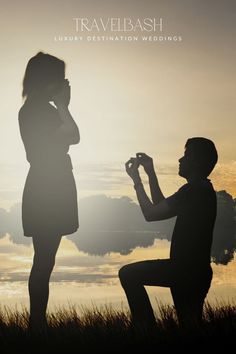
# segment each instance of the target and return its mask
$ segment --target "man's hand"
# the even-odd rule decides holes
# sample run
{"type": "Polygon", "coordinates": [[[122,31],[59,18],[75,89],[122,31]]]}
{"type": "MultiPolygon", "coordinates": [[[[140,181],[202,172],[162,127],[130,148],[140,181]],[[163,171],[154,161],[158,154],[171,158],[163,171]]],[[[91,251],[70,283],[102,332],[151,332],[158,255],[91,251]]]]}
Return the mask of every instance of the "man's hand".
{"type": "Polygon", "coordinates": [[[126,170],[127,174],[131,177],[135,184],[136,183],[141,182],[141,180],[138,169],[139,165],[138,159],[136,158],[129,158],[131,159],[127,161],[125,165],[126,170]]]}
{"type": "Polygon", "coordinates": [[[145,171],[148,175],[154,171],[153,159],[151,157],[144,153],[139,152],[139,153],[136,154],[139,164],[142,165],[145,171]]]}
{"type": "MultiPolygon", "coordinates": [[[[167,219],[176,215],[176,214],[170,207],[160,190],[159,186],[155,182],[156,188],[156,196],[157,202],[156,204],[151,202],[145,191],[145,189],[140,187],[140,181],[142,186],[142,184],[138,169],[140,162],[138,158],[131,158],[127,161],[125,165],[127,173],[133,180],[136,186],[135,188],[137,196],[141,209],[146,221],[157,221],[167,219]]],[[[148,158],[145,162],[151,163],[152,159],[148,156],[146,154],[140,153],[143,156],[148,158]]]]}

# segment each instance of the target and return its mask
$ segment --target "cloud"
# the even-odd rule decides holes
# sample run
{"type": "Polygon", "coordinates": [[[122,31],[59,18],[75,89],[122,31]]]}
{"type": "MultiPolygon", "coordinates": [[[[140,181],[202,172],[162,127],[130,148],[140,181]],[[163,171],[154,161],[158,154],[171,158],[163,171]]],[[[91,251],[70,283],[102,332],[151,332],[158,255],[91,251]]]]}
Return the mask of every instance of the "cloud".
{"type": "Polygon", "coordinates": [[[223,189],[229,191],[227,192],[233,195],[236,196],[236,186],[235,182],[236,178],[236,161],[232,161],[229,163],[218,163],[215,168],[212,174],[212,178],[214,185],[218,190],[223,189]]]}
{"type": "MultiPolygon", "coordinates": [[[[83,274],[74,271],[58,271],[58,270],[54,272],[53,273],[50,279],[50,282],[71,282],[75,281],[79,283],[102,283],[106,281],[107,280],[116,280],[117,278],[117,274],[112,274],[96,273],[91,273],[87,272],[83,274]]],[[[27,282],[29,278],[29,274],[25,272],[9,272],[7,271],[3,273],[0,273],[0,283],[3,282],[27,282]]]]}
{"type": "Polygon", "coordinates": [[[236,200],[233,200],[232,196],[223,190],[217,193],[218,204],[217,217],[215,225],[213,242],[211,251],[212,257],[215,263],[220,264],[226,264],[231,261],[234,257],[236,246],[236,200]]]}
{"type": "Polygon", "coordinates": [[[31,239],[29,238],[23,237],[23,231],[21,219],[21,203],[17,203],[19,204],[16,204],[8,211],[2,208],[0,208],[0,238],[3,238],[6,234],[7,232],[10,236],[10,239],[13,243],[18,244],[30,245],[31,243],[31,239]]]}
{"type": "MultiPolygon", "coordinates": [[[[75,243],[79,250],[95,255],[103,255],[110,252],[118,252],[122,254],[128,254],[137,246],[146,247],[151,246],[156,238],[165,238],[170,239],[174,221],[164,221],[156,223],[147,223],[144,219],[141,213],[139,206],[127,197],[115,198],[111,198],[104,195],[98,195],[89,197],[83,198],[79,201],[79,210],[80,228],[75,234],[67,236],[71,241],[75,243]]],[[[10,236],[10,240],[14,243],[28,245],[31,243],[31,238],[24,237],[21,220],[21,204],[19,203],[11,208],[9,212],[0,208],[0,237],[4,237],[7,232],[10,236]]]]}
{"type": "MultiPolygon", "coordinates": [[[[121,188],[125,186],[130,186],[130,179],[125,172],[124,162],[118,163],[81,163],[79,168],[78,175],[76,168],[74,172],[80,191],[95,191],[100,193],[104,193],[116,190],[121,192],[121,188]]],[[[176,185],[177,161],[176,164],[168,163],[158,163],[158,174],[161,180],[164,178],[164,184],[170,185],[170,181],[167,182],[166,179],[171,179],[172,184],[176,185]],[[172,180],[174,178],[174,183],[172,180]]]]}
{"type": "MultiPolygon", "coordinates": [[[[131,184],[130,179],[125,172],[123,162],[95,163],[89,162],[91,163],[80,163],[78,170],[75,162],[74,166],[74,174],[79,191],[79,194],[85,196],[93,194],[107,194],[115,196],[120,196],[126,193],[124,189],[131,184]]],[[[1,175],[0,178],[1,183],[0,196],[0,200],[5,207],[11,206],[22,198],[22,193],[28,168],[28,164],[15,164],[13,165],[0,162],[1,175]]],[[[168,185],[172,185],[171,190],[176,188],[176,165],[172,164],[162,164],[164,163],[158,165],[158,173],[163,186],[168,185]],[[171,182],[170,184],[169,178],[171,178],[171,182]]],[[[72,159],[76,161],[76,158],[72,159]]],[[[168,190],[170,188],[164,188],[168,190]]]]}
{"type": "Polygon", "coordinates": [[[78,248],[83,251],[92,254],[103,255],[110,252],[118,252],[124,255],[129,253],[136,247],[146,247],[151,246],[156,238],[170,238],[171,231],[173,227],[173,221],[157,223],[147,223],[144,219],[139,206],[128,197],[116,198],[110,198],[103,195],[98,196],[93,196],[82,199],[79,206],[80,212],[80,228],[77,236],[69,236],[68,238],[75,243],[78,248]]]}
{"type": "MultiPolygon", "coordinates": [[[[128,197],[114,198],[108,197],[104,195],[96,195],[80,199],[79,208],[80,229],[75,233],[66,237],[73,242],[79,250],[91,255],[98,255],[102,256],[114,252],[126,255],[132,252],[136,247],[145,247],[152,246],[156,239],[166,239],[170,241],[174,225],[175,218],[159,222],[147,223],[144,219],[139,206],[128,197]]],[[[232,259],[235,248],[235,239],[234,202],[231,196],[225,192],[218,192],[218,213],[215,230],[215,234],[213,246],[213,258],[216,263],[221,263],[225,264],[232,259]]],[[[0,237],[2,237],[7,233],[9,233],[11,241],[16,244],[30,245],[31,238],[24,237],[21,222],[21,204],[17,204],[8,212],[0,208],[0,237]]]]}

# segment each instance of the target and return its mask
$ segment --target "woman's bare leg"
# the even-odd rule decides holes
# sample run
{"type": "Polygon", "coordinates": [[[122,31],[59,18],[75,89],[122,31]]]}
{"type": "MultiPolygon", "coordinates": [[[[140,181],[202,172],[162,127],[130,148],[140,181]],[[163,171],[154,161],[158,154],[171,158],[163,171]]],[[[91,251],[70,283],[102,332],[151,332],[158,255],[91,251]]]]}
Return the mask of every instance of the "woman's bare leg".
{"type": "Polygon", "coordinates": [[[28,285],[29,289],[30,303],[30,327],[41,327],[46,325],[46,310],[48,301],[49,293],[49,282],[50,276],[54,267],[56,254],[61,240],[61,236],[49,235],[40,235],[37,237],[33,237],[34,255],[33,264],[30,275],[28,285]]]}

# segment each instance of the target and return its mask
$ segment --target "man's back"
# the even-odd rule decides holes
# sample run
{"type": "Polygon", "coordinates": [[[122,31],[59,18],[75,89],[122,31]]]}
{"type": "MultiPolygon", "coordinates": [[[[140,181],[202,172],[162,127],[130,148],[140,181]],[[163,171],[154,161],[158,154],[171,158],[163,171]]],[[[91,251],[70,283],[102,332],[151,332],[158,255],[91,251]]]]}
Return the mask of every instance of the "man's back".
{"type": "Polygon", "coordinates": [[[176,267],[186,270],[190,270],[201,271],[210,265],[210,254],[213,234],[213,230],[216,216],[216,194],[209,179],[196,180],[198,181],[188,183],[179,189],[179,191],[167,199],[167,201],[173,210],[175,210],[177,214],[177,218],[172,237],[170,257],[176,267]]]}

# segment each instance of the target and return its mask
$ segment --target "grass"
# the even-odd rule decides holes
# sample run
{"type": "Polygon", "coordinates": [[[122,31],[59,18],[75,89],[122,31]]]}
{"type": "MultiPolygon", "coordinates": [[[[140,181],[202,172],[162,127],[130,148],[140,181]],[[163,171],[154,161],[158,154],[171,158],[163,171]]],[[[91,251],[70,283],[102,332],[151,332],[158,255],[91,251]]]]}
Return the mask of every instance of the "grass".
{"type": "Polygon", "coordinates": [[[173,308],[168,306],[159,305],[157,325],[152,331],[132,326],[129,314],[123,311],[116,311],[109,306],[95,307],[91,310],[83,308],[79,315],[76,308],[72,306],[68,309],[60,308],[48,315],[49,326],[47,331],[29,332],[27,328],[29,314],[25,309],[20,312],[5,307],[0,310],[0,353],[36,353],[79,353],[108,352],[126,352],[130,353],[155,351],[160,352],[171,349],[180,352],[192,353],[197,347],[203,352],[206,345],[216,352],[219,348],[226,349],[235,344],[236,326],[236,305],[214,305],[205,304],[203,325],[197,328],[184,330],[179,328],[173,308]]]}

